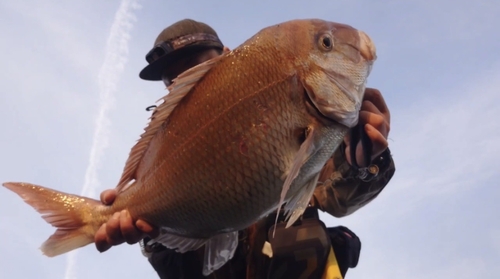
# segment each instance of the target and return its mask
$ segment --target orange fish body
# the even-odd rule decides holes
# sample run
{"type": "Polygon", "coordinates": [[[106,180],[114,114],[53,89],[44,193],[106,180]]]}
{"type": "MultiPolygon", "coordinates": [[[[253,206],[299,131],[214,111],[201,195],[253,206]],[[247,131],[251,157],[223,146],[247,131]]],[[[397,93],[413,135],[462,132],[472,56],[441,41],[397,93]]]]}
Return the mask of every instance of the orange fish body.
{"type": "Polygon", "coordinates": [[[151,121],[138,143],[133,147],[118,186],[119,194],[112,206],[105,206],[94,200],[62,193],[38,186],[24,183],[7,183],[3,185],[20,195],[59,230],[41,248],[47,255],[54,256],[93,242],[93,233],[115,213],[126,208],[134,219],[142,219],[162,229],[162,234],[156,241],[182,252],[199,248],[204,244],[221,253],[214,253],[206,264],[206,274],[219,267],[231,257],[237,244],[237,231],[249,226],[284,204],[291,224],[300,216],[311,198],[321,169],[342,141],[347,130],[356,124],[367,76],[375,59],[375,48],[366,34],[346,25],[318,20],[295,20],[265,28],[233,51],[199,65],[180,75],[153,114],[151,121]],[[37,200],[51,200],[50,206],[37,200]],[[68,227],[78,227],[68,233],[68,227]]]}

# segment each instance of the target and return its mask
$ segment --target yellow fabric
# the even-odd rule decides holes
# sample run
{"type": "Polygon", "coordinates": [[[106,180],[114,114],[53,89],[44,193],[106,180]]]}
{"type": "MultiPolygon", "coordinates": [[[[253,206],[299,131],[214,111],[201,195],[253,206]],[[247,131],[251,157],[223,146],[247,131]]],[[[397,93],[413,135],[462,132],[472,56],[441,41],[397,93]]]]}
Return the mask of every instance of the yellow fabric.
{"type": "Polygon", "coordinates": [[[330,251],[324,273],[323,274],[322,279],[343,279],[337,260],[334,253],[333,248],[331,248],[330,251]]]}

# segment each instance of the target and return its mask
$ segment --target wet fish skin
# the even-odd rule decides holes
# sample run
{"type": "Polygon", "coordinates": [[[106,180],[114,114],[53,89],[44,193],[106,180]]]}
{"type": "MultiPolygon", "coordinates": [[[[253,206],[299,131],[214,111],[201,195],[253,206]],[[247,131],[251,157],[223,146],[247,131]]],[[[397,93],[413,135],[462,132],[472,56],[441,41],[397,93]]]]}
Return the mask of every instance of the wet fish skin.
{"type": "MultiPolygon", "coordinates": [[[[164,172],[154,173],[155,177],[149,187],[165,188],[169,191],[149,191],[127,203],[137,201],[137,206],[129,207],[132,216],[142,218],[154,224],[168,224],[168,232],[198,238],[206,238],[220,232],[243,229],[276,208],[284,179],[282,175],[288,171],[300,144],[295,133],[312,125],[319,125],[316,118],[305,109],[306,98],[302,84],[310,77],[321,73],[321,67],[328,68],[337,61],[359,62],[363,60],[359,52],[354,56],[352,50],[358,31],[342,25],[338,32],[342,38],[332,37],[332,43],[341,50],[347,48],[341,40],[348,40],[348,56],[332,51],[330,57],[325,57],[324,52],[315,47],[319,28],[323,28],[325,33],[331,30],[328,25],[317,27],[314,34],[300,22],[267,28],[219,61],[189,94],[189,102],[181,102],[169,118],[169,122],[162,130],[166,133],[150,141],[151,162],[161,162],[164,172]],[[163,214],[149,214],[150,210],[140,206],[147,199],[149,204],[162,207],[163,214]],[[212,209],[213,214],[198,214],[207,208],[212,209]],[[308,65],[303,62],[309,60],[317,62],[321,59],[317,64],[308,65]],[[309,41],[295,39],[309,37],[309,41]],[[310,69],[314,66],[318,67],[314,73],[310,69]],[[175,185],[185,185],[189,190],[175,185]],[[183,120],[186,116],[194,121],[183,120]]],[[[330,128],[339,131],[328,141],[338,146],[347,129],[330,120],[330,128]]],[[[358,84],[363,85],[367,73],[357,74],[358,68],[367,68],[363,63],[358,67],[349,67],[346,62],[343,71],[355,72],[358,84]]],[[[138,172],[138,177],[147,177],[153,165],[140,164],[138,172]]],[[[297,188],[311,178],[313,172],[296,181],[297,188]]],[[[324,84],[323,80],[312,79],[311,87],[324,84]]],[[[340,90],[326,85],[324,89],[329,94],[340,90]]],[[[325,156],[314,165],[321,167],[329,156],[325,156]]],[[[297,191],[293,187],[290,196],[297,191]]]]}
{"type": "Polygon", "coordinates": [[[15,192],[42,214],[45,220],[59,229],[42,247],[42,251],[49,256],[54,256],[93,242],[93,234],[116,212],[127,208],[134,220],[139,218],[163,229],[165,237],[160,241],[170,247],[186,250],[197,248],[213,237],[245,228],[279,207],[284,202],[291,204],[287,209],[293,217],[299,216],[304,203],[312,194],[321,168],[341,142],[348,129],[356,124],[366,80],[376,55],[373,44],[366,34],[346,25],[317,20],[295,20],[266,28],[228,54],[202,64],[180,75],[171,88],[171,92],[153,114],[152,120],[141,139],[132,150],[118,185],[119,194],[112,206],[104,206],[99,201],[58,192],[47,188],[25,183],[4,183],[5,187],[15,192]]]}

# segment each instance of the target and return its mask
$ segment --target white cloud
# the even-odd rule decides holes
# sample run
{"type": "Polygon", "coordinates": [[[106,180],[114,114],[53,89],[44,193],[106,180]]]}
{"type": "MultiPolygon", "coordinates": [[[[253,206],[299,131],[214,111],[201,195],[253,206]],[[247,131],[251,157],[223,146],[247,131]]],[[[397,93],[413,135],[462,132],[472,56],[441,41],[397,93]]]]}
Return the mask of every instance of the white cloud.
{"type": "Polygon", "coordinates": [[[452,264],[437,268],[437,270],[427,270],[423,269],[421,274],[415,274],[410,278],[419,278],[440,279],[449,278],[458,279],[481,278],[494,278],[489,276],[493,275],[493,272],[488,272],[489,267],[483,260],[476,258],[465,258],[457,261],[452,264]]]}
{"type": "MultiPolygon", "coordinates": [[[[122,0],[115,17],[107,43],[105,60],[101,68],[99,76],[100,102],[100,107],[96,121],[96,126],[90,152],[89,163],[86,170],[84,184],[81,192],[81,196],[96,197],[95,191],[99,188],[98,172],[102,158],[109,141],[109,135],[110,121],[108,114],[113,105],[115,93],[128,56],[128,44],[131,30],[136,19],[133,12],[140,7],[137,2],[130,0],[122,0]]],[[[68,262],[67,264],[65,278],[69,279],[76,278],[76,255],[77,251],[73,251],[68,254],[68,262]]]]}
{"type": "Polygon", "coordinates": [[[464,83],[457,82],[455,86],[449,88],[449,92],[430,92],[420,101],[409,107],[398,107],[392,108],[392,128],[390,136],[390,146],[395,158],[398,170],[394,179],[399,184],[395,192],[407,191],[425,186],[427,191],[424,195],[446,195],[456,191],[462,191],[475,185],[469,181],[480,179],[485,180],[497,173],[492,166],[496,165],[497,156],[500,152],[500,147],[495,143],[500,142],[500,122],[492,120],[500,113],[500,97],[497,89],[500,85],[500,68],[496,66],[493,70],[480,72],[484,75],[464,83]]]}
{"type": "MultiPolygon", "coordinates": [[[[3,7],[10,16],[22,18],[22,31],[18,34],[19,40],[11,46],[18,48],[25,48],[24,44],[34,45],[38,52],[33,54],[40,55],[42,50],[45,54],[50,53],[50,57],[53,62],[65,60],[73,64],[75,68],[75,72],[79,74],[83,74],[89,77],[93,74],[92,71],[97,65],[103,54],[101,49],[92,47],[92,42],[84,39],[88,37],[103,36],[102,31],[91,24],[92,19],[82,12],[85,8],[83,2],[75,1],[71,3],[62,3],[58,1],[49,0],[42,3],[37,1],[7,1],[3,3],[3,7]],[[77,13],[67,12],[74,10],[81,10],[77,13]],[[83,26],[87,28],[80,28],[83,26]]],[[[25,67],[25,64],[21,64],[20,67],[25,67]]],[[[23,54],[18,58],[23,59],[23,54]]],[[[11,25],[9,29],[13,30],[11,25]]]]}

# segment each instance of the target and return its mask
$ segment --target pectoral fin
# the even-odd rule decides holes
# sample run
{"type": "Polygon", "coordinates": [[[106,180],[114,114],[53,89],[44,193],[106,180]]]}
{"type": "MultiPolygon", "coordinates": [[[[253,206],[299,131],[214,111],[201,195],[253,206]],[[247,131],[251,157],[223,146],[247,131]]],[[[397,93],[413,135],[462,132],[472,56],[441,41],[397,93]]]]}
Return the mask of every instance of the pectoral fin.
{"type": "MultiPolygon", "coordinates": [[[[306,134],[306,139],[302,144],[293,161],[292,166],[288,174],[284,183],[279,202],[278,213],[284,201],[292,183],[299,173],[301,168],[309,159],[315,150],[314,141],[313,142],[315,132],[314,128],[308,127],[306,134]]],[[[276,221],[277,222],[279,214],[277,214],[276,221]]]]}
{"type": "Polygon", "coordinates": [[[287,222],[286,228],[287,228],[294,224],[300,217],[304,212],[306,208],[307,208],[316,188],[320,173],[318,173],[294,196],[292,198],[285,206],[284,208],[286,216],[287,222]]]}

